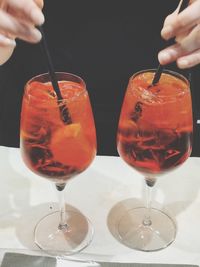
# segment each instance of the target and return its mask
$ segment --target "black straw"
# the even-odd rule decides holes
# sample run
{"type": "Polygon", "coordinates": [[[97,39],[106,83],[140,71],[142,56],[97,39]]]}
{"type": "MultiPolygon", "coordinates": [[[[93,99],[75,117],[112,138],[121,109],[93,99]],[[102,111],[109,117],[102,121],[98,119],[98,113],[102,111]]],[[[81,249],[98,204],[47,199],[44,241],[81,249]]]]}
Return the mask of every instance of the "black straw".
{"type": "MultiPolygon", "coordinates": [[[[164,69],[164,65],[163,67],[160,63],[155,73],[152,83],[150,87],[156,85],[159,81],[161,76],[164,69]]],[[[189,4],[190,0],[183,0],[182,2],[178,13],[182,12],[189,4]]]]}
{"type": "Polygon", "coordinates": [[[164,67],[164,65],[163,67],[160,63],[156,71],[152,82],[152,86],[156,85],[159,81],[163,71],[164,67]]]}
{"type": "MultiPolygon", "coordinates": [[[[53,63],[51,58],[47,43],[43,29],[41,26],[37,26],[40,31],[42,35],[42,39],[41,42],[44,52],[46,56],[46,60],[48,67],[49,73],[53,88],[57,96],[58,100],[63,100],[62,94],[61,94],[60,90],[56,76],[54,69],[53,63]]],[[[62,121],[66,124],[68,124],[72,123],[71,117],[68,109],[66,105],[65,104],[61,105],[59,103],[60,114],[61,112],[61,117],[62,121]]]]}

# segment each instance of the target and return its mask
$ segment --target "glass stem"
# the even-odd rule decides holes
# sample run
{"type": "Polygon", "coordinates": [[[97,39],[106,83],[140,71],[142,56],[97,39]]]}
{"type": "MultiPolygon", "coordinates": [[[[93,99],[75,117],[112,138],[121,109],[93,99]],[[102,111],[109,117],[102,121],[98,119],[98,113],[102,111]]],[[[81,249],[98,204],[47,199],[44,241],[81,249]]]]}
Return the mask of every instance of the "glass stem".
{"type": "Polygon", "coordinates": [[[154,185],[156,180],[154,178],[146,177],[145,180],[146,184],[145,188],[146,186],[146,212],[144,216],[143,225],[148,227],[149,225],[150,227],[152,223],[151,218],[151,210],[152,194],[152,189],[154,185]]]}
{"type": "Polygon", "coordinates": [[[64,189],[66,185],[65,183],[61,184],[56,184],[56,188],[59,192],[59,198],[60,214],[60,221],[58,227],[59,230],[66,230],[68,226],[67,225],[67,221],[65,209],[65,204],[64,189]]]}

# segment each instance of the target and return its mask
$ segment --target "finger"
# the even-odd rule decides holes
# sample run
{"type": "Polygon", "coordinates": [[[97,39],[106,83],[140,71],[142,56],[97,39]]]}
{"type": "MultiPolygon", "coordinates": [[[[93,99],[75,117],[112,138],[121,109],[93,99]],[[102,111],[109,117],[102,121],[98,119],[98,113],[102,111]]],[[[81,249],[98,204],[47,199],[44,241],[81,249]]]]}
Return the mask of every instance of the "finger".
{"type": "Polygon", "coordinates": [[[3,47],[3,45],[0,50],[0,65],[4,64],[11,56],[13,52],[15,47],[11,46],[7,46],[3,47]]]}
{"type": "Polygon", "coordinates": [[[182,56],[187,54],[187,51],[183,49],[183,48],[179,43],[178,45],[177,43],[173,45],[168,47],[160,52],[159,51],[158,58],[158,59],[161,65],[166,65],[173,62],[177,60],[178,57],[182,56]]]}
{"type": "Polygon", "coordinates": [[[161,31],[161,36],[162,34],[163,29],[167,27],[167,26],[172,24],[174,21],[177,15],[176,12],[173,12],[173,13],[167,16],[164,22],[163,27],[161,31]]]}
{"type": "Polygon", "coordinates": [[[161,34],[163,38],[167,40],[175,36],[180,34],[185,31],[194,26],[200,21],[200,1],[195,1],[183,11],[178,15],[173,17],[169,23],[162,29],[161,34]]]}
{"type": "Polygon", "coordinates": [[[186,38],[182,38],[181,42],[180,42],[183,48],[189,52],[193,51],[200,48],[200,25],[197,25],[196,27],[192,29],[192,30],[189,34],[184,37],[186,38]]]}
{"type": "Polygon", "coordinates": [[[158,55],[159,62],[163,65],[168,64],[178,59],[178,58],[191,53],[200,48],[200,25],[197,25],[196,27],[192,29],[192,31],[188,34],[189,33],[185,33],[185,36],[181,36],[181,38],[177,38],[178,43],[167,48],[161,51],[158,55]]]}
{"type": "Polygon", "coordinates": [[[16,45],[16,44],[15,40],[11,39],[7,37],[2,34],[0,34],[0,47],[9,47],[7,46],[15,47],[16,45]]]}
{"type": "Polygon", "coordinates": [[[181,42],[185,37],[189,35],[192,30],[193,29],[190,29],[176,36],[175,41],[177,43],[181,43],[181,42]]]}
{"type": "Polygon", "coordinates": [[[174,12],[167,16],[164,22],[163,27],[163,28],[172,23],[173,23],[173,22],[175,19],[179,11],[180,7],[182,3],[182,1],[180,1],[177,7],[174,12]]]}
{"type": "Polygon", "coordinates": [[[192,54],[181,57],[177,59],[177,66],[182,69],[190,68],[191,67],[195,66],[200,63],[200,49],[197,50],[192,53],[192,54]]]}
{"type": "Polygon", "coordinates": [[[28,25],[21,23],[14,18],[8,14],[1,10],[0,11],[1,30],[1,32],[2,32],[8,33],[5,35],[15,36],[23,40],[33,43],[39,42],[41,38],[41,34],[37,29],[30,25],[28,25]]]}
{"type": "Polygon", "coordinates": [[[9,9],[9,11],[15,11],[11,13],[17,12],[16,13],[16,14],[20,14],[21,17],[28,18],[32,24],[36,25],[40,25],[44,23],[44,16],[41,11],[40,9],[34,1],[32,0],[26,1],[28,0],[8,0],[7,4],[9,9]]]}

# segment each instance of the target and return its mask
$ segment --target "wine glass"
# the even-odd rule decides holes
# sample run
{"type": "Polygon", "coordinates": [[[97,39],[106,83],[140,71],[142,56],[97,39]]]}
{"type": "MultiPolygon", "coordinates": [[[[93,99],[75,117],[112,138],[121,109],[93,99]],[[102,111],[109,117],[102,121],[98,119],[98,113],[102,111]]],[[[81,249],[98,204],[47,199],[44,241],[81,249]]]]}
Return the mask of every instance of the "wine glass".
{"type": "Polygon", "coordinates": [[[33,78],[26,83],[22,104],[20,138],[20,145],[22,157],[27,167],[36,174],[49,180],[55,183],[57,189],[60,193],[60,210],[52,213],[46,216],[39,221],[35,229],[35,242],[41,249],[57,255],[70,255],[79,252],[90,244],[93,236],[93,228],[91,222],[84,216],[80,212],[72,210],[65,210],[64,189],[68,180],[82,172],[90,165],[96,154],[96,134],[93,116],[89,98],[85,83],[80,77],[69,73],[60,72],[56,74],[62,97],[62,99],[58,99],[54,91],[51,83],[49,74],[42,74],[33,78]],[[68,114],[68,121],[64,121],[62,116],[68,114]]]}
{"type": "Polygon", "coordinates": [[[191,96],[189,82],[185,77],[175,72],[164,70],[159,81],[155,86],[151,86],[152,81],[156,70],[151,69],[138,72],[130,78],[121,111],[118,128],[117,137],[117,146],[118,152],[122,159],[129,165],[138,171],[145,177],[146,191],[146,207],[133,208],[120,218],[118,225],[118,233],[122,243],[131,248],[144,251],[155,251],[166,247],[174,241],[176,234],[176,225],[172,218],[162,211],[151,207],[151,191],[156,182],[157,177],[172,170],[183,163],[190,155],[192,147],[192,134],[193,128],[191,96]]]}

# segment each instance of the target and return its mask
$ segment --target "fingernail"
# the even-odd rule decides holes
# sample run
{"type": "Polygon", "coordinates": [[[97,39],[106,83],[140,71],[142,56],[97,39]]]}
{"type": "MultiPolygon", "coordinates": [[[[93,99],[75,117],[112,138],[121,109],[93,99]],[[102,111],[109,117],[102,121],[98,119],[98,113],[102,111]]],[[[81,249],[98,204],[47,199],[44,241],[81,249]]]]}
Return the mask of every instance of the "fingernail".
{"type": "Polygon", "coordinates": [[[166,64],[170,59],[170,54],[166,52],[160,52],[158,55],[159,62],[162,64],[166,64]]]}
{"type": "Polygon", "coordinates": [[[31,13],[31,17],[32,19],[36,25],[40,25],[43,24],[45,19],[44,20],[44,16],[40,10],[36,9],[34,9],[31,13]]]}
{"type": "Polygon", "coordinates": [[[0,35],[0,43],[3,45],[15,47],[16,45],[16,44],[15,40],[8,38],[2,35],[0,35]]]}
{"type": "Polygon", "coordinates": [[[163,38],[168,40],[169,39],[173,36],[173,30],[171,26],[166,26],[162,29],[161,34],[163,38]]]}

